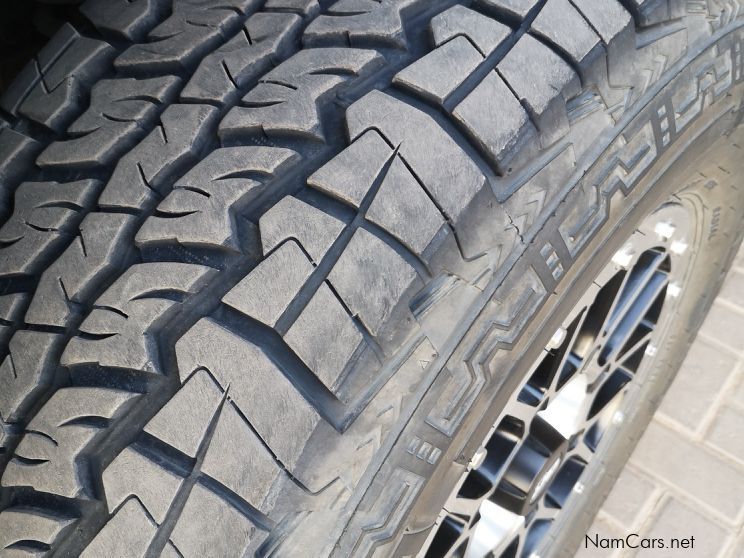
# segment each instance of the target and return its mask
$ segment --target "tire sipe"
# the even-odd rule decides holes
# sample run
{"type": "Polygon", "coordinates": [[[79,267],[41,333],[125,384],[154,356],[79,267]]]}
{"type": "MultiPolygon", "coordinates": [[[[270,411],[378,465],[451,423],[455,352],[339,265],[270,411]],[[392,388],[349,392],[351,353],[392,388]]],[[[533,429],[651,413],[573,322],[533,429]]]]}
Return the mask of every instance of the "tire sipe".
{"type": "Polygon", "coordinates": [[[179,557],[571,556],[678,368],[735,255],[744,233],[742,106],[744,18],[733,2],[666,0],[173,0],[85,0],[74,23],[64,25],[0,96],[0,555],[179,557]]]}

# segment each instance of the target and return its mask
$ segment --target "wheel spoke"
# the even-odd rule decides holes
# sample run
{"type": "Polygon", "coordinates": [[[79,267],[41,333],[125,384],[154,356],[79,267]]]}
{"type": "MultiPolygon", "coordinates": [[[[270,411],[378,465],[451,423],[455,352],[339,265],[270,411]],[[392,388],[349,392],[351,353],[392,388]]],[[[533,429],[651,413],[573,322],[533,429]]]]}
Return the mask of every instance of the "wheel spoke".
{"type": "Polygon", "coordinates": [[[452,514],[468,518],[474,517],[478,512],[483,499],[481,498],[476,499],[466,498],[459,495],[447,502],[445,509],[451,514],[452,514]]]}
{"type": "Polygon", "coordinates": [[[639,349],[649,342],[655,331],[654,329],[649,329],[630,347],[616,360],[617,365],[625,367],[626,362],[631,359],[639,349]]]}
{"type": "MultiPolygon", "coordinates": [[[[660,272],[656,272],[646,286],[642,289],[636,302],[630,306],[609,336],[602,349],[600,358],[606,361],[614,359],[623,348],[642,322],[647,313],[669,283],[667,274],[660,272]]],[[[651,330],[655,324],[651,324],[646,328],[651,330]]]]}
{"type": "Polygon", "coordinates": [[[492,553],[497,556],[507,548],[525,522],[525,517],[513,513],[489,501],[484,501],[481,511],[481,517],[468,543],[465,558],[484,558],[492,553]]]}
{"type": "Polygon", "coordinates": [[[534,417],[538,409],[519,400],[514,401],[509,403],[507,414],[512,417],[516,418],[524,424],[528,424],[534,417]]]}

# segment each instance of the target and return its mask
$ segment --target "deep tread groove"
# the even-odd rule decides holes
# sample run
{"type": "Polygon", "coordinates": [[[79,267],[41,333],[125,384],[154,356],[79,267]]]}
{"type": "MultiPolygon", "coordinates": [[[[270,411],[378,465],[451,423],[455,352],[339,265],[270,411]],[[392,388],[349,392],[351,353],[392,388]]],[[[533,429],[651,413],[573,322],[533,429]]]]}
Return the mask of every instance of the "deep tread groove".
{"type": "MultiPolygon", "coordinates": [[[[49,463],[44,457],[14,455],[14,446],[23,439],[24,432],[37,435],[42,442],[58,447],[61,443],[49,434],[29,424],[58,389],[70,386],[111,387],[142,395],[128,417],[105,418],[80,413],[60,423],[69,428],[95,428],[101,430],[91,442],[72,457],[73,467],[94,499],[67,498],[22,486],[3,488],[0,492],[0,510],[13,506],[30,506],[41,516],[49,509],[79,518],[75,528],[65,528],[51,544],[24,537],[7,547],[14,550],[51,551],[52,555],[78,554],[130,499],[135,499],[152,524],[158,515],[146,509],[146,499],[133,494],[109,514],[106,510],[105,492],[101,480],[102,472],[123,448],[131,447],[166,470],[185,480],[167,510],[166,517],[149,543],[145,555],[154,557],[166,549],[180,556],[189,555],[192,549],[177,547],[171,538],[194,486],[204,487],[227,507],[238,512],[252,524],[252,549],[258,553],[297,549],[295,537],[311,525],[315,507],[340,509],[346,501],[351,510],[358,502],[382,456],[382,448],[392,447],[392,438],[383,438],[412,409],[407,389],[385,394],[393,401],[383,409],[375,406],[374,395],[392,386],[409,388],[394,373],[406,369],[406,382],[414,375],[434,379],[427,366],[446,352],[451,355],[456,348],[432,337],[432,354],[422,342],[430,343],[428,329],[417,338],[401,337],[402,333],[392,328],[380,330],[366,326],[364,312],[357,313],[353,297],[345,301],[343,288],[333,285],[329,277],[348,247],[356,231],[365,229],[415,272],[416,289],[444,279],[463,292],[482,298],[481,291],[496,290],[494,277],[504,276],[524,250],[528,256],[548,217],[562,210],[554,199],[538,200],[534,189],[544,188],[536,177],[541,170],[549,167],[564,150],[558,146],[571,144],[573,138],[566,135],[541,145],[525,167],[502,169],[500,159],[497,167],[488,151],[451,112],[466,99],[492,71],[498,75],[526,113],[529,123],[543,133],[537,125],[543,115],[537,114],[497,67],[525,35],[533,38],[563,61],[579,78],[584,88],[600,87],[597,111],[608,110],[601,88],[606,84],[596,84],[584,75],[582,63],[572,59],[565,48],[530,28],[549,0],[538,0],[523,19],[512,17],[495,5],[487,7],[484,2],[462,2],[475,12],[511,27],[512,33],[494,50],[485,56],[476,39],[463,32],[454,35],[440,45],[461,37],[485,58],[446,96],[441,106],[426,96],[391,83],[395,71],[433,51],[426,25],[429,18],[455,3],[446,1],[436,5],[423,3],[390,13],[401,16],[402,28],[393,31],[375,28],[389,3],[384,0],[360,11],[335,13],[329,0],[322,0],[317,4],[295,0],[268,0],[264,13],[294,13],[301,17],[300,36],[314,18],[313,11],[320,9],[321,15],[332,13],[338,29],[327,28],[318,35],[306,32],[304,40],[296,37],[272,45],[274,51],[261,61],[264,74],[248,78],[241,68],[234,72],[226,59],[216,58],[205,71],[223,74],[224,89],[233,88],[219,99],[203,99],[185,92],[202,61],[237,36],[241,45],[258,48],[265,39],[259,32],[249,33],[245,24],[259,6],[246,1],[245,13],[236,0],[227,0],[204,10],[210,14],[223,14],[224,18],[216,23],[200,21],[197,15],[181,15],[177,27],[175,13],[153,0],[154,12],[140,15],[136,25],[125,18],[111,28],[91,13],[91,20],[98,30],[85,22],[78,32],[80,38],[105,42],[117,56],[118,66],[113,63],[101,65],[96,75],[105,78],[169,76],[179,82],[163,100],[154,94],[128,96],[115,101],[146,102],[156,105],[153,121],[141,122],[117,112],[96,114],[105,125],[139,125],[135,138],[116,145],[126,153],[152,134],[159,135],[164,144],[178,143],[182,130],[175,126],[168,130],[161,118],[168,105],[179,104],[196,109],[195,105],[212,107],[212,119],[194,140],[187,158],[167,170],[167,176],[152,170],[147,160],[137,161],[135,172],[142,187],[148,190],[147,200],[140,207],[94,202],[80,205],[71,201],[41,203],[37,209],[75,211],[81,218],[92,213],[106,213],[132,216],[121,241],[114,248],[118,259],[106,263],[81,297],[74,277],[59,275],[53,280],[69,313],[63,326],[27,323],[23,319],[44,269],[26,274],[7,275],[0,278],[0,290],[4,295],[29,294],[19,315],[0,316],[0,332],[6,328],[16,333],[56,336],[60,339],[51,350],[54,368],[49,386],[29,405],[30,409],[18,423],[0,424],[0,473],[9,459],[30,467],[49,463]],[[204,315],[244,342],[259,348],[299,394],[319,414],[322,424],[312,434],[323,432],[329,461],[342,454],[350,462],[349,471],[324,473],[309,469],[321,462],[308,443],[308,463],[284,463],[278,456],[283,452],[271,448],[271,431],[263,438],[249,419],[250,409],[242,410],[231,398],[229,385],[224,386],[219,405],[212,414],[194,459],[141,429],[182,387],[175,345],[204,315]],[[455,220],[457,207],[448,216],[447,205],[437,199],[436,190],[426,186],[426,172],[417,173],[413,156],[409,162],[402,155],[406,147],[392,145],[381,130],[372,125],[364,133],[375,130],[392,151],[377,172],[357,208],[305,184],[307,177],[348,147],[343,112],[370,90],[379,90],[428,117],[484,176],[484,191],[492,190],[497,207],[505,212],[506,230],[515,229],[518,237],[516,245],[504,245],[509,250],[487,265],[494,265],[485,271],[481,267],[486,265],[482,254],[472,258],[465,257],[469,236],[462,230],[471,225],[455,220]],[[265,509],[221,480],[199,471],[226,404],[236,411],[280,473],[273,497],[280,501],[276,509],[265,509]],[[307,356],[283,339],[321,288],[332,295],[331,301],[360,337],[363,342],[339,377],[357,383],[348,391],[332,391],[302,359],[307,356]],[[223,296],[287,241],[293,241],[313,266],[308,278],[289,302],[272,328],[220,301],[223,296]],[[437,235],[433,251],[418,253],[392,232],[366,219],[366,215],[396,157],[400,160],[444,221],[437,235]],[[138,370],[87,363],[74,363],[66,367],[56,365],[67,343],[74,337],[87,342],[101,341],[120,334],[116,322],[131,324],[137,320],[136,311],[124,311],[125,303],[134,305],[163,304],[173,305],[178,311],[155,322],[144,334],[154,357],[151,369],[138,370]],[[175,219],[197,215],[201,212],[177,197],[187,192],[201,196],[204,203],[218,203],[220,190],[238,181],[257,181],[259,186],[224,208],[230,215],[230,226],[237,249],[199,239],[182,244],[179,238],[160,238],[140,246],[134,242],[137,232],[148,218],[175,219]],[[309,94],[303,97],[305,86],[288,79],[265,79],[266,74],[299,52],[338,44],[378,54],[385,61],[357,77],[354,70],[340,68],[307,72],[308,77],[326,76],[346,78],[343,88],[319,102],[309,94]],[[312,245],[303,246],[301,238],[286,238],[263,254],[259,224],[260,217],[285,196],[292,196],[342,223],[341,232],[316,262],[312,245]],[[203,189],[197,184],[177,185],[177,178],[218,148],[232,145],[286,147],[300,156],[275,174],[256,171],[240,171],[219,176],[226,184],[203,189]],[[157,263],[206,265],[216,270],[194,289],[171,289],[168,285],[142,289],[123,301],[120,308],[99,301],[131,265],[157,263]],[[297,111],[316,109],[320,139],[302,130],[287,131],[267,121],[244,133],[240,131],[221,138],[219,122],[235,107],[269,109],[282,103],[297,111]],[[206,30],[203,42],[197,41],[182,53],[172,54],[158,51],[187,28],[206,30]],[[106,326],[97,333],[80,332],[85,316],[98,311],[107,315],[112,331],[106,326]],[[376,412],[376,423],[384,424],[378,433],[358,432],[359,424],[371,429],[364,412],[368,406],[376,412]],[[242,97],[253,91],[259,82],[271,92],[257,100],[242,101],[242,97]],[[361,21],[365,18],[371,23],[366,36],[357,29],[343,29],[347,23],[361,21]],[[173,29],[143,37],[166,21],[173,29]],[[288,513],[286,498],[297,497],[299,506],[288,513]],[[160,210],[158,204],[176,200],[169,210],[160,210]],[[537,208],[534,215],[522,215],[521,211],[530,211],[533,203],[537,208]],[[286,94],[297,96],[279,100],[271,96],[286,94]],[[358,365],[364,368],[365,378],[354,367],[358,365]],[[351,471],[362,464],[362,471],[351,471]],[[329,444],[330,434],[337,437],[329,444]]],[[[106,183],[112,178],[110,163],[63,163],[25,169],[25,176],[17,180],[12,176],[2,190],[11,192],[23,181],[78,181],[83,176],[106,183]]],[[[97,246],[81,229],[44,221],[40,223],[25,218],[26,227],[36,233],[60,233],[59,243],[43,259],[46,268],[72,250],[80,250],[84,261],[95,259],[97,246]]],[[[0,132],[6,128],[25,135],[39,144],[39,150],[53,143],[83,138],[88,132],[59,129],[2,107],[0,111],[0,132]]],[[[386,543],[386,536],[393,537],[399,521],[393,505],[384,502],[367,508],[371,523],[361,526],[359,539],[353,548],[370,550],[386,543]],[[380,518],[374,514],[384,515],[383,527],[369,529],[380,518]],[[370,536],[378,537],[368,547],[365,538],[370,536]]],[[[73,49],[75,37],[71,36],[46,60],[42,52],[28,67],[38,75],[34,84],[51,98],[63,83],[54,84],[50,69],[73,49]]],[[[618,0],[636,22],[636,40],[645,30],[652,34],[670,24],[685,24],[683,18],[671,19],[662,21],[644,5],[640,11],[632,0],[618,0]]],[[[426,325],[428,308],[410,315],[404,300],[395,319],[401,324],[408,320],[413,328],[426,325]]],[[[605,58],[610,56],[612,41],[605,41],[600,32],[601,23],[592,22],[579,7],[579,0],[567,0],[602,42],[605,58]]],[[[496,348],[511,347],[514,340],[506,335],[520,331],[507,320],[496,323],[505,337],[494,344],[496,348]]],[[[10,373],[18,380],[23,363],[19,352],[14,356],[0,345],[0,357],[7,356],[10,373]]],[[[71,120],[92,105],[91,88],[86,84],[82,91],[82,103],[63,116],[71,120]]],[[[0,209],[0,216],[20,211],[11,199],[9,207],[0,209]]],[[[462,305],[467,307],[467,319],[477,316],[469,300],[462,305]]],[[[622,161],[622,171],[629,175],[635,162],[622,161]]],[[[353,536],[358,525],[348,523],[345,536],[353,536]]],[[[448,293],[435,293],[431,306],[435,311],[439,295],[445,297],[448,293]]],[[[105,4],[107,0],[87,0],[86,5],[105,4]]],[[[21,238],[3,242],[2,249],[10,247],[21,238]]],[[[459,330],[446,339],[451,339],[466,332],[459,330]]],[[[531,297],[518,308],[531,306],[531,297]]],[[[479,372],[469,363],[471,376],[479,372]]],[[[549,121],[547,132],[558,125],[549,121]]],[[[290,18],[296,32],[298,19],[290,18]]],[[[312,552],[320,549],[302,547],[303,551],[312,552]]],[[[6,177],[0,165],[0,182],[6,177]]],[[[556,89],[551,100],[563,93],[556,89]]],[[[217,385],[216,374],[207,371],[217,385]]],[[[622,108],[629,108],[628,96],[622,108]]],[[[409,478],[407,488],[416,483],[409,478]]],[[[577,158],[572,164],[585,164],[577,158]]],[[[338,530],[330,536],[342,535],[338,530]]],[[[448,442],[440,440],[442,448],[448,442]]],[[[622,85],[609,89],[623,89],[622,85]]],[[[291,425],[283,425],[291,432],[291,425]]],[[[354,133],[358,139],[363,133],[354,133]]]]}

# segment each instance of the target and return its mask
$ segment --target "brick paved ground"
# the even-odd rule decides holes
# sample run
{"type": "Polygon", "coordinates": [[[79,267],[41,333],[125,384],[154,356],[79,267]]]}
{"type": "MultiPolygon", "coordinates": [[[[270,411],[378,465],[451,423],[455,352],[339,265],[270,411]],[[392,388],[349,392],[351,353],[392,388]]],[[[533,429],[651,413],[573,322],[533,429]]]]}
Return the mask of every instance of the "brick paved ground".
{"type": "Polygon", "coordinates": [[[631,532],[650,537],[695,537],[694,549],[617,551],[590,549],[581,548],[575,558],[665,557],[744,558],[744,248],[739,254],[725,284],[676,379],[589,532],[605,537],[624,537],[631,532]]]}

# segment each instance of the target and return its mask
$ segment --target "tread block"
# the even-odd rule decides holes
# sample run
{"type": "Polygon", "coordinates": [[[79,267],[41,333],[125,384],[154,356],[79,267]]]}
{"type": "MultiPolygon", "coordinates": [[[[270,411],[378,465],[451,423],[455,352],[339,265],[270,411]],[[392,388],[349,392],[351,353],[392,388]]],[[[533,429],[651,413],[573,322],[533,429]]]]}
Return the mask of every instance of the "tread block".
{"type": "Polygon", "coordinates": [[[291,196],[285,196],[259,219],[259,225],[264,254],[271,252],[277,246],[290,239],[295,239],[317,265],[320,261],[344,228],[344,223],[324,212],[291,196]]]}
{"type": "Polygon", "coordinates": [[[618,35],[632,24],[632,16],[621,5],[617,0],[572,0],[574,5],[591,24],[592,28],[597,32],[605,43],[608,44],[618,35]]]}
{"type": "Polygon", "coordinates": [[[561,91],[568,98],[579,93],[580,87],[578,77],[570,67],[556,54],[550,49],[529,35],[523,35],[498,66],[499,72],[510,86],[538,117],[548,111],[553,101],[561,97],[561,91]]]}
{"type": "Polygon", "coordinates": [[[377,335],[399,302],[405,291],[417,277],[416,272],[397,254],[377,237],[363,229],[358,229],[330,273],[328,279],[353,315],[357,315],[373,335],[377,335]]]}
{"type": "Polygon", "coordinates": [[[67,128],[71,138],[51,143],[38,157],[37,164],[42,167],[96,167],[108,165],[118,159],[154,121],[160,109],[172,99],[179,82],[175,75],[148,79],[109,79],[99,81],[92,89],[89,109],[67,128]]]}
{"type": "Polygon", "coordinates": [[[131,227],[135,221],[134,216],[124,214],[95,212],[87,215],[79,226],[79,234],[60,256],[42,274],[25,316],[25,322],[32,324],[54,325],[64,328],[71,314],[70,302],[84,303],[99,284],[115,267],[124,254],[117,249],[130,237],[131,227]]]}
{"type": "Polygon", "coordinates": [[[81,36],[71,25],[65,23],[35,58],[29,62],[0,98],[0,107],[16,116],[24,116],[54,131],[61,132],[75,113],[79,111],[87,90],[108,68],[116,50],[107,43],[81,36]]]}
{"type": "Polygon", "coordinates": [[[283,338],[292,349],[315,374],[329,390],[338,395],[338,390],[344,372],[363,343],[363,338],[337,298],[333,294],[324,282],[313,296],[286,334],[283,338]]]}
{"type": "Polygon", "coordinates": [[[486,76],[475,88],[453,111],[453,117],[461,124],[465,131],[488,155],[490,160],[503,175],[507,172],[509,162],[525,142],[536,137],[537,132],[526,111],[501,78],[496,72],[489,72],[486,76]]]}
{"type": "Polygon", "coordinates": [[[476,47],[485,58],[496,50],[504,40],[510,36],[512,31],[509,27],[500,23],[494,19],[460,5],[456,5],[451,8],[433,17],[430,25],[435,45],[439,47],[444,43],[462,35],[466,36],[476,47]]]}
{"type": "Polygon", "coordinates": [[[532,24],[531,28],[533,32],[544,37],[565,51],[575,63],[580,64],[593,52],[595,52],[601,48],[601,40],[576,9],[569,0],[548,0],[532,24]]]}
{"type": "Polygon", "coordinates": [[[40,79],[39,73],[49,69],[75,42],[80,36],[72,25],[65,23],[40,50],[36,57],[26,64],[0,98],[0,106],[10,113],[16,115],[19,107],[40,79]]]}
{"type": "Polygon", "coordinates": [[[0,130],[0,222],[1,224],[12,206],[11,202],[15,189],[26,170],[32,165],[33,158],[42,147],[40,143],[25,135],[10,128],[5,127],[0,130]]]}
{"type": "Polygon", "coordinates": [[[42,332],[21,330],[16,332],[10,340],[8,347],[8,353],[0,366],[0,378],[3,388],[0,392],[0,415],[5,421],[14,422],[22,420],[27,407],[44,388],[51,383],[52,371],[55,365],[54,350],[61,339],[60,335],[42,332]]]}
{"type": "Polygon", "coordinates": [[[283,473],[258,437],[238,413],[232,403],[227,402],[223,407],[201,467],[201,472],[216,480],[259,510],[268,511],[264,501],[270,490],[273,482],[283,473]]]}
{"type": "Polygon", "coordinates": [[[522,19],[526,17],[531,9],[537,4],[539,0],[480,0],[485,6],[494,9],[498,12],[505,15],[522,19]]]}
{"type": "Polygon", "coordinates": [[[406,43],[401,16],[401,11],[419,0],[338,0],[324,14],[319,16],[308,25],[303,37],[303,44],[310,46],[337,44],[355,46],[371,44],[387,46],[405,47],[406,43]]]}
{"type": "Polygon", "coordinates": [[[2,478],[2,486],[30,486],[38,491],[51,493],[71,498],[91,496],[84,493],[85,484],[76,463],[78,455],[103,425],[108,423],[113,416],[123,411],[125,404],[135,399],[137,394],[112,389],[93,387],[70,387],[59,389],[29,423],[12,459],[8,464],[2,478]]]}
{"type": "Polygon", "coordinates": [[[204,58],[187,84],[181,94],[181,98],[199,102],[225,103],[230,96],[264,74],[274,65],[274,61],[290,47],[299,34],[301,18],[295,14],[285,13],[268,13],[262,12],[252,15],[245,23],[241,33],[237,34],[224,45],[204,58]]]}
{"type": "Polygon", "coordinates": [[[317,0],[267,0],[264,6],[264,9],[269,10],[293,12],[305,17],[311,17],[316,15],[320,10],[320,6],[317,0]]]}
{"type": "Polygon", "coordinates": [[[260,263],[242,280],[221,299],[224,303],[249,316],[265,324],[273,327],[300,290],[314,269],[308,257],[294,240],[289,240],[279,247],[260,263]]]}
{"type": "Polygon", "coordinates": [[[133,498],[128,500],[104,526],[81,554],[81,558],[95,558],[103,556],[109,556],[144,557],[149,546],[157,531],[157,526],[147,514],[141,503],[137,499],[133,498]]]}
{"type": "Polygon", "coordinates": [[[161,193],[167,181],[180,166],[194,160],[198,151],[206,141],[206,131],[217,117],[217,110],[213,107],[202,105],[171,105],[162,114],[160,120],[161,124],[134,148],[119,160],[110,179],[100,196],[99,203],[100,207],[120,207],[140,209],[155,195],[153,191],[161,193]]]}
{"type": "MultiPolygon", "coordinates": [[[[179,368],[182,378],[198,368],[207,368],[223,388],[229,385],[229,396],[273,453],[290,472],[297,463],[306,442],[320,420],[318,413],[302,396],[294,386],[260,348],[238,337],[206,318],[199,321],[175,344],[179,368]]],[[[173,540],[179,548],[178,540],[173,540]]]]}
{"type": "Polygon", "coordinates": [[[22,303],[27,297],[27,293],[13,293],[5,295],[0,295],[0,321],[11,322],[18,318],[19,313],[22,312],[22,303]]]}
{"type": "Polygon", "coordinates": [[[264,76],[258,85],[243,97],[242,105],[231,109],[220,124],[220,133],[224,138],[241,134],[280,135],[296,136],[323,141],[324,138],[317,106],[318,101],[348,81],[382,64],[384,59],[376,51],[345,48],[320,48],[300,51],[264,76]]]}
{"type": "Polygon", "coordinates": [[[125,448],[105,469],[102,476],[109,513],[112,513],[128,499],[134,496],[158,524],[162,523],[173,499],[181,484],[182,478],[167,470],[131,448],[125,448]]]}
{"type": "Polygon", "coordinates": [[[158,23],[160,19],[168,10],[168,2],[164,0],[87,0],[79,9],[94,25],[100,31],[110,33],[130,41],[140,40],[151,29],[158,23]]]}
{"type": "Polygon", "coordinates": [[[14,556],[14,545],[18,543],[34,543],[45,550],[49,548],[63,530],[74,521],[73,519],[51,515],[47,510],[37,510],[31,507],[8,507],[0,513],[0,553],[4,556],[14,556]]]}
{"type": "Polygon", "coordinates": [[[468,39],[462,36],[458,36],[435,49],[396,74],[392,81],[396,84],[405,87],[424,97],[442,105],[446,99],[478,66],[484,60],[483,56],[468,39]]]}
{"type": "Polygon", "coordinates": [[[149,340],[147,333],[158,321],[162,321],[178,308],[179,300],[201,289],[214,270],[203,266],[169,262],[164,262],[134,264],[108,288],[96,302],[93,309],[80,326],[80,330],[86,337],[77,336],[70,340],[61,358],[61,363],[66,366],[90,363],[113,367],[157,372],[159,368],[157,350],[149,340]]]}
{"type": "Polygon", "coordinates": [[[202,56],[213,49],[224,38],[229,28],[258,6],[259,0],[180,0],[173,4],[172,15],[148,34],[148,42],[132,45],[116,58],[114,65],[118,70],[128,72],[175,72],[193,67],[202,56]]]}
{"type": "Polygon", "coordinates": [[[403,158],[449,219],[457,225],[460,217],[471,201],[485,185],[485,178],[476,165],[433,119],[421,111],[378,91],[373,91],[350,106],[347,112],[347,120],[350,137],[354,138],[372,126],[381,132],[391,144],[399,146],[399,155],[403,158]],[[426,143],[421,142],[421,138],[426,138],[426,143]]]}
{"type": "Polygon", "coordinates": [[[366,213],[365,218],[378,225],[400,240],[409,250],[421,256],[445,222],[440,212],[426,194],[400,158],[396,156],[389,168],[372,203],[366,213]]]}
{"type": "Polygon", "coordinates": [[[223,397],[222,390],[209,375],[205,370],[198,370],[189,378],[179,390],[149,422],[143,430],[154,436],[190,457],[195,458],[200,444],[204,438],[211,419],[217,411],[223,397]]]}
{"type": "Polygon", "coordinates": [[[206,556],[243,556],[255,528],[249,520],[226,502],[197,483],[191,492],[171,535],[171,540],[184,558],[198,558],[206,556]],[[205,521],[205,517],[211,520],[205,521]]]}
{"type": "Polygon", "coordinates": [[[355,140],[346,148],[308,178],[308,184],[314,188],[355,207],[359,207],[372,184],[392,155],[393,150],[377,131],[371,130],[365,132],[355,140]]]}
{"type": "Polygon", "coordinates": [[[136,236],[136,241],[139,246],[174,240],[183,245],[204,245],[225,247],[235,251],[240,251],[239,240],[236,235],[231,208],[240,201],[248,202],[261,192],[263,183],[299,159],[293,150],[279,148],[247,146],[218,149],[210,153],[184,176],[176,181],[172,191],[158,207],[158,214],[148,218],[136,236]]]}
{"type": "Polygon", "coordinates": [[[94,202],[95,196],[100,188],[100,182],[93,180],[81,180],[74,182],[65,183],[49,182],[25,182],[18,187],[15,196],[15,205],[13,214],[0,229],[0,258],[3,263],[2,275],[19,275],[36,273],[45,265],[48,256],[59,242],[76,234],[76,228],[84,214],[94,202]]]}

